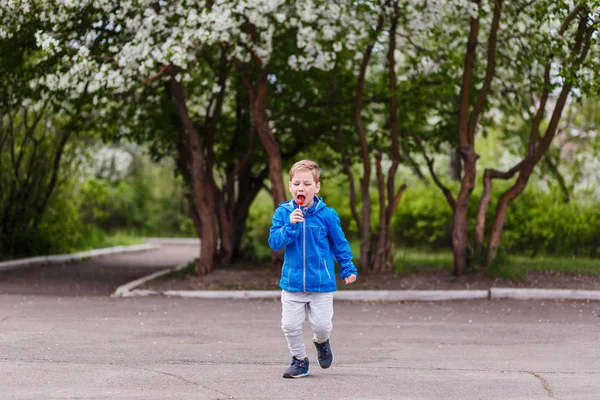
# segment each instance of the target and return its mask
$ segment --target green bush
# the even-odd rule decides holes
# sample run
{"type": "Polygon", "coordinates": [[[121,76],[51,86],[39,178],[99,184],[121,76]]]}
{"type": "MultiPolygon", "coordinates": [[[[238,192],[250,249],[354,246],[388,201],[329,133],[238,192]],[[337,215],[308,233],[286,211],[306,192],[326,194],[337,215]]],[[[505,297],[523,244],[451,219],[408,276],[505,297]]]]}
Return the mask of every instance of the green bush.
{"type": "MultiPolygon", "coordinates": [[[[597,257],[600,244],[600,212],[597,207],[575,198],[569,203],[562,202],[559,193],[553,190],[545,191],[531,183],[525,192],[509,205],[501,241],[500,254],[547,255],[571,255],[597,257]]],[[[451,249],[452,211],[440,190],[436,186],[417,183],[408,187],[392,219],[391,232],[395,246],[404,248],[411,247],[426,249],[451,249]]],[[[270,254],[267,241],[273,210],[271,197],[265,192],[261,192],[251,208],[244,243],[244,253],[249,254],[258,254],[260,258],[267,259],[270,254]]],[[[350,213],[347,189],[343,182],[332,179],[323,184],[321,194],[328,205],[336,209],[349,240],[357,238],[356,225],[350,213]]],[[[509,182],[494,182],[493,194],[486,218],[487,238],[492,225],[498,197],[508,188],[509,182]]],[[[475,219],[482,190],[479,183],[472,196],[469,208],[469,237],[474,238],[475,219]]],[[[374,220],[377,215],[377,209],[373,208],[374,220]]],[[[453,194],[457,192],[457,187],[452,187],[453,194]]]]}
{"type": "Polygon", "coordinates": [[[192,222],[186,214],[186,201],[183,194],[183,185],[180,179],[174,178],[171,166],[162,166],[153,164],[146,160],[142,160],[141,165],[135,168],[123,178],[115,181],[90,176],[82,183],[79,193],[82,218],[87,227],[92,225],[104,232],[109,233],[124,231],[135,233],[142,236],[196,236],[192,222]]]}
{"type": "Polygon", "coordinates": [[[46,211],[42,217],[38,226],[35,228],[28,226],[22,226],[17,234],[17,238],[19,252],[12,256],[22,257],[40,255],[70,253],[76,246],[82,226],[77,205],[71,197],[72,189],[72,184],[66,184],[57,187],[51,197],[46,211]]]}
{"type": "Polygon", "coordinates": [[[420,184],[407,188],[391,222],[392,237],[395,242],[405,247],[438,247],[447,248],[451,246],[452,211],[441,191],[436,186],[420,184]]]}
{"type": "Polygon", "coordinates": [[[534,256],[540,254],[597,257],[600,244],[600,210],[594,204],[587,204],[580,200],[574,199],[569,203],[564,203],[558,192],[545,192],[532,185],[523,195],[518,198],[509,206],[502,243],[508,252],[534,256]]]}
{"type": "Polygon", "coordinates": [[[268,239],[272,218],[274,212],[272,199],[270,195],[263,190],[259,192],[254,202],[250,208],[245,231],[244,237],[241,244],[241,248],[242,256],[246,258],[266,261],[270,259],[272,252],[268,244],[268,239]]]}

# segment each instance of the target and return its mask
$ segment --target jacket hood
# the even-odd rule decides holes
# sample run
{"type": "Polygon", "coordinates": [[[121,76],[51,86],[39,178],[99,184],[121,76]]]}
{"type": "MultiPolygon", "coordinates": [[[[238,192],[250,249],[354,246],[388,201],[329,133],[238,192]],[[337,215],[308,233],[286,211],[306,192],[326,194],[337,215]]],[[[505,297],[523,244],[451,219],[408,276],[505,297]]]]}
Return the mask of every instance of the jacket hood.
{"type": "MultiPolygon", "coordinates": [[[[307,209],[307,213],[315,213],[320,211],[326,208],[326,205],[322,198],[315,195],[313,199],[313,206],[309,209],[307,209]]],[[[288,201],[280,203],[279,206],[287,209],[292,211],[300,206],[292,199],[288,201]]]]}

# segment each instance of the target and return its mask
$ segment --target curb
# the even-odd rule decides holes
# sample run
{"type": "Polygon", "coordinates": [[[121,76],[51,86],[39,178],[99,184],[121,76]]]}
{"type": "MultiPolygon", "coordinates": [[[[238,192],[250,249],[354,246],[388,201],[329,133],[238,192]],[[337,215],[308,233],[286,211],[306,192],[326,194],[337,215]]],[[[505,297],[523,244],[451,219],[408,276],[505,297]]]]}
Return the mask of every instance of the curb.
{"type": "Polygon", "coordinates": [[[489,290],[380,290],[343,290],[335,292],[334,299],[348,301],[437,301],[460,300],[489,299],[489,290]]]}
{"type": "Polygon", "coordinates": [[[582,290],[560,289],[526,289],[504,288],[490,288],[490,299],[518,299],[523,300],[542,299],[565,300],[596,300],[600,301],[600,290],[582,290]]]}
{"type": "Polygon", "coordinates": [[[146,296],[152,294],[159,294],[159,292],[152,291],[146,290],[132,290],[136,287],[140,286],[146,282],[157,278],[172,272],[178,271],[186,267],[190,262],[194,262],[191,260],[181,264],[176,267],[166,269],[159,271],[153,273],[120,286],[111,294],[111,297],[132,297],[137,295],[146,296]]]}
{"type": "MultiPolygon", "coordinates": [[[[600,290],[545,289],[515,288],[491,288],[482,290],[343,290],[335,292],[334,299],[340,301],[441,301],[464,300],[499,300],[504,299],[527,300],[577,300],[600,301],[600,290]]],[[[192,260],[171,268],[161,270],[118,287],[110,297],[162,296],[187,298],[243,300],[258,299],[279,299],[281,295],[281,290],[231,291],[224,290],[210,291],[203,290],[195,291],[175,290],[163,291],[141,290],[135,288],[149,281],[178,270],[185,268],[192,260]]],[[[119,246],[63,255],[43,256],[0,262],[0,272],[42,264],[61,263],[120,253],[138,252],[156,249],[162,244],[170,244],[195,245],[200,243],[200,239],[190,238],[146,238],[146,244],[127,246],[119,246]]]]}
{"type": "MultiPolygon", "coordinates": [[[[345,290],[334,292],[334,300],[341,301],[437,301],[483,299],[487,299],[489,295],[488,290],[472,290],[442,291],[432,290],[408,291],[345,290]]],[[[172,290],[164,291],[142,290],[124,290],[121,286],[113,295],[113,297],[161,296],[203,299],[232,300],[277,299],[281,298],[281,290],[240,290],[236,291],[222,290],[172,290]]]]}
{"type": "MultiPolygon", "coordinates": [[[[334,292],[334,300],[343,301],[442,301],[465,300],[498,300],[502,299],[533,300],[541,299],[552,300],[600,300],[600,290],[540,289],[494,288],[482,290],[342,290],[334,292]]],[[[128,283],[119,287],[110,297],[136,297],[159,296],[187,298],[221,300],[240,300],[279,299],[281,295],[281,290],[169,290],[165,291],[143,290],[135,288],[151,280],[186,267],[189,262],[173,268],[162,270],[128,283]]]]}
{"type": "Polygon", "coordinates": [[[146,243],[146,244],[127,246],[119,246],[76,253],[63,255],[43,256],[0,262],[0,272],[21,268],[25,268],[36,265],[43,264],[61,263],[114,254],[119,253],[138,252],[156,249],[160,246],[157,244],[146,243]]]}
{"type": "Polygon", "coordinates": [[[176,245],[180,244],[185,245],[200,245],[200,239],[196,238],[167,238],[153,237],[144,238],[146,243],[155,244],[172,244],[176,245]]]}

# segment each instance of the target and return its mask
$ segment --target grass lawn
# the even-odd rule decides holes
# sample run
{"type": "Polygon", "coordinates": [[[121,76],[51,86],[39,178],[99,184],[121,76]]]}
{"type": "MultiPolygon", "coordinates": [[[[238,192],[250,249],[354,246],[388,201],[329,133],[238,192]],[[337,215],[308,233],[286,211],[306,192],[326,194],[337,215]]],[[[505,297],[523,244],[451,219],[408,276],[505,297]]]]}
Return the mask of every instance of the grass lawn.
{"type": "MultiPolygon", "coordinates": [[[[520,255],[508,255],[487,270],[491,276],[505,278],[520,279],[524,277],[528,271],[535,271],[558,272],[570,274],[583,274],[596,275],[600,274],[600,259],[596,259],[581,257],[555,256],[538,256],[534,258],[520,255]]],[[[433,269],[442,270],[453,270],[453,255],[451,250],[433,250],[409,248],[399,248],[394,250],[394,269],[397,274],[415,273],[429,271],[433,269]]],[[[356,241],[351,241],[351,247],[356,258],[360,253],[360,243],[356,241]]]]}
{"type": "Polygon", "coordinates": [[[71,250],[72,253],[118,246],[125,246],[141,244],[145,243],[145,238],[127,233],[106,234],[99,230],[94,230],[80,240],[77,246],[71,250]]]}

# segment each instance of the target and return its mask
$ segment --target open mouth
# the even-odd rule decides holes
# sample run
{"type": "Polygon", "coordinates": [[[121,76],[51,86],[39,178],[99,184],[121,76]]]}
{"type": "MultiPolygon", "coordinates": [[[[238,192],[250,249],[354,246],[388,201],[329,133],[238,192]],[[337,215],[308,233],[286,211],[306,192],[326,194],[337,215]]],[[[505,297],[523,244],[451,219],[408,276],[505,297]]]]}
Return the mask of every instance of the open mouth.
{"type": "Polygon", "coordinates": [[[304,195],[298,195],[296,201],[298,205],[302,205],[305,202],[306,198],[304,195]]]}

